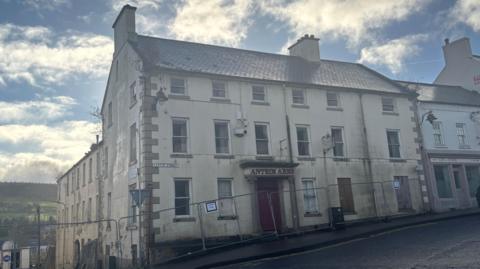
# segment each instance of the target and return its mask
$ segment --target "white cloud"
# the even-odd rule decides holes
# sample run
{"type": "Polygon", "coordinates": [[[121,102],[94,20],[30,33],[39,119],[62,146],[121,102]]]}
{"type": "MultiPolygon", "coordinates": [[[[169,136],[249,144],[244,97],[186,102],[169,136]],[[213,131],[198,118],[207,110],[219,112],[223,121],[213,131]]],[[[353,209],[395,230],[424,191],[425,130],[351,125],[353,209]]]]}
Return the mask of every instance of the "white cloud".
{"type": "Polygon", "coordinates": [[[474,31],[479,32],[480,30],[480,2],[477,0],[459,0],[455,2],[455,3],[449,15],[450,19],[452,23],[462,23],[467,25],[473,29],[474,31]]]}
{"type": "Polygon", "coordinates": [[[360,42],[374,38],[375,31],[383,28],[392,22],[405,20],[409,15],[422,9],[431,0],[353,0],[349,1],[327,0],[320,1],[316,0],[300,0],[296,1],[276,0],[265,0],[260,4],[260,8],[264,13],[272,15],[278,20],[287,23],[290,32],[295,39],[306,34],[313,34],[317,35],[321,38],[330,39],[343,38],[347,40],[349,46],[357,46],[360,42]]]}
{"type": "Polygon", "coordinates": [[[38,100],[34,100],[21,102],[10,102],[0,101],[0,124],[15,123],[22,123],[43,122],[55,120],[63,117],[69,114],[72,107],[77,104],[73,98],[66,96],[57,96],[53,97],[49,97],[38,100]]]}
{"type": "Polygon", "coordinates": [[[96,124],[84,121],[67,121],[53,126],[39,125],[29,125],[13,124],[0,126],[0,143],[7,143],[12,146],[17,146],[21,147],[24,144],[35,144],[39,148],[35,151],[13,153],[0,152],[0,181],[27,181],[54,182],[56,176],[77,161],[88,151],[91,144],[95,139],[93,134],[96,128],[96,124]]]}
{"type": "Polygon", "coordinates": [[[176,12],[176,16],[169,25],[168,29],[176,38],[205,43],[212,43],[236,46],[246,37],[250,23],[248,19],[253,10],[253,4],[251,0],[235,0],[231,1],[217,0],[187,0],[182,4],[177,6],[176,12]]]}
{"type": "Polygon", "coordinates": [[[370,64],[378,66],[383,66],[389,69],[393,74],[397,74],[401,73],[404,67],[404,63],[406,59],[413,57],[420,52],[420,48],[419,43],[426,40],[428,36],[421,34],[416,35],[411,35],[389,41],[385,43],[364,48],[361,51],[361,56],[358,62],[365,64],[370,64]]]}
{"type": "Polygon", "coordinates": [[[43,85],[62,84],[67,79],[80,75],[85,75],[95,78],[103,77],[107,74],[111,59],[113,48],[112,40],[106,36],[90,34],[81,34],[67,31],[64,35],[59,35],[44,27],[37,27],[21,26],[10,24],[0,24],[0,84],[4,85],[9,81],[25,81],[32,85],[43,85]]]}
{"type": "Polygon", "coordinates": [[[20,2],[25,5],[35,9],[38,10],[54,10],[59,8],[63,6],[70,6],[71,4],[70,0],[21,0],[20,2]]]}

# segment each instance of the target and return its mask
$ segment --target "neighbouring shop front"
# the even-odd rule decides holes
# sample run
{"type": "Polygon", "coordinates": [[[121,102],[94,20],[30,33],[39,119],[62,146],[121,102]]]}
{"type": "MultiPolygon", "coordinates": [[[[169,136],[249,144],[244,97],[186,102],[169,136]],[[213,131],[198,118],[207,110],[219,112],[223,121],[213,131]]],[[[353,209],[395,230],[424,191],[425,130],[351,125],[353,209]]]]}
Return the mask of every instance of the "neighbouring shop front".
{"type": "Polygon", "coordinates": [[[461,156],[454,155],[450,156],[430,156],[429,160],[431,168],[431,194],[433,201],[433,211],[443,211],[455,209],[462,209],[477,206],[476,195],[477,188],[480,186],[480,156],[461,156]]]}

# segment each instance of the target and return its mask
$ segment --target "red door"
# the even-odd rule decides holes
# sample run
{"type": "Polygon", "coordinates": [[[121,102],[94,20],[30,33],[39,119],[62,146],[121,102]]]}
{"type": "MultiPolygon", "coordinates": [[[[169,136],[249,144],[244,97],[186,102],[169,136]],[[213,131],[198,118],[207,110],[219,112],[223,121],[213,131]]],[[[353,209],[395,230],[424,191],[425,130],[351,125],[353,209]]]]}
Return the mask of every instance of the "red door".
{"type": "Polygon", "coordinates": [[[260,223],[263,231],[275,231],[275,224],[278,232],[281,227],[281,215],[280,200],[280,196],[278,192],[278,182],[275,180],[269,180],[259,179],[257,182],[258,202],[259,214],[260,223]],[[270,194],[271,200],[271,207],[268,199],[268,194],[270,194]],[[274,216],[272,216],[272,209],[273,209],[274,216]]]}

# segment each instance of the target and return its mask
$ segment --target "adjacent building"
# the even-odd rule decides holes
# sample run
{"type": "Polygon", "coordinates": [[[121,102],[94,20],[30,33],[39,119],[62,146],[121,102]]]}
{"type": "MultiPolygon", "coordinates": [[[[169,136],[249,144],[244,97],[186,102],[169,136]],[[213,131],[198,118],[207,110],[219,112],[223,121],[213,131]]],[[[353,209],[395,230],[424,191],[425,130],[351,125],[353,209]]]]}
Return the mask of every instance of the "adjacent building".
{"type": "MultiPolygon", "coordinates": [[[[69,221],[88,220],[90,207],[96,214],[97,222],[63,227],[68,238],[62,246],[71,267],[82,248],[82,240],[97,239],[99,244],[98,256],[104,263],[108,256],[116,256],[123,265],[138,263],[138,259],[155,263],[184,249],[202,244],[201,239],[221,241],[240,236],[252,236],[272,232],[279,233],[327,225],[330,221],[328,212],[330,207],[342,207],[346,221],[422,212],[430,206],[422,166],[416,110],[416,93],[360,64],[320,59],[318,39],[305,35],[289,48],[289,56],[138,35],[135,30],[135,8],[127,5],[122,9],[113,26],[115,49],[102,107],[103,127],[103,141],[95,145],[90,152],[58,181],[64,191],[59,199],[67,205],[59,214],[69,221]],[[141,199],[128,193],[137,190],[145,190],[146,197],[140,209],[135,202],[141,199]],[[118,228],[112,228],[105,219],[117,220],[118,228]],[[90,170],[98,172],[89,186],[90,170]]],[[[60,249],[57,253],[57,265],[64,264],[60,249]]]]}
{"type": "Polygon", "coordinates": [[[480,92],[480,56],[472,54],[472,51],[469,38],[463,37],[450,43],[449,39],[445,39],[445,43],[443,47],[445,66],[438,75],[434,82],[436,84],[440,84],[458,86],[475,91],[480,92]]]}
{"type": "Polygon", "coordinates": [[[477,189],[480,185],[480,94],[474,91],[468,90],[459,86],[453,86],[407,82],[398,82],[401,84],[418,93],[418,116],[423,136],[424,167],[429,189],[430,202],[433,210],[438,211],[476,207],[477,203],[475,196],[477,189]]]}

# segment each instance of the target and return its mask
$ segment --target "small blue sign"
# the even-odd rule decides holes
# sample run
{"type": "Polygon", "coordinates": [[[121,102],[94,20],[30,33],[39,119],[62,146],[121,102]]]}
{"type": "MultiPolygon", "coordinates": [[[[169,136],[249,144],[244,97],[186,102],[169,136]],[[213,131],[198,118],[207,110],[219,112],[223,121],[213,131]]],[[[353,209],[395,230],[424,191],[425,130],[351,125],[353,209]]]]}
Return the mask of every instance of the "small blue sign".
{"type": "Polygon", "coordinates": [[[7,255],[6,254],[3,258],[3,261],[6,262],[10,262],[11,260],[11,256],[7,255]]]}
{"type": "Polygon", "coordinates": [[[136,189],[134,190],[130,190],[130,194],[135,202],[135,203],[139,208],[143,203],[145,199],[146,199],[149,194],[148,190],[143,190],[145,189],[140,190],[136,189]]]}

